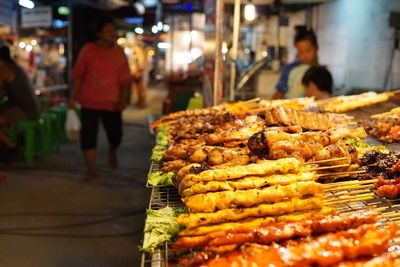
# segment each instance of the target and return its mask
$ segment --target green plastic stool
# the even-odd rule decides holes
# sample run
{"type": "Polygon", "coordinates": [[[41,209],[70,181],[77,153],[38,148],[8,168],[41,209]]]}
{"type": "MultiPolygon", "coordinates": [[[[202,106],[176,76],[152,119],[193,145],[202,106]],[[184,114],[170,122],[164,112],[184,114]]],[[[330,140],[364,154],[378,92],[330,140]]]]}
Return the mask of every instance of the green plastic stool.
{"type": "Polygon", "coordinates": [[[47,113],[52,115],[54,120],[53,124],[53,130],[56,140],[56,145],[57,149],[59,144],[60,145],[63,140],[64,142],[65,136],[64,126],[65,124],[66,114],[62,110],[55,108],[51,108],[47,113]]]}
{"type": "Polygon", "coordinates": [[[38,101],[42,112],[44,112],[48,110],[50,106],[50,101],[48,97],[46,97],[40,96],[42,97],[38,97],[38,101]]]}
{"type": "Polygon", "coordinates": [[[203,98],[201,97],[193,97],[191,98],[190,98],[187,108],[188,110],[192,110],[199,109],[203,108],[203,98]]]}
{"type": "Polygon", "coordinates": [[[14,143],[17,143],[18,136],[18,132],[20,131],[24,131],[25,138],[24,151],[24,158],[27,163],[32,163],[34,158],[35,152],[35,142],[37,141],[35,137],[35,133],[38,129],[39,125],[37,121],[31,120],[26,120],[22,121],[19,121],[11,124],[9,131],[10,137],[14,143]]]}
{"type": "Polygon", "coordinates": [[[60,136],[59,123],[58,119],[56,114],[54,114],[46,112],[41,115],[41,119],[42,119],[44,124],[43,127],[44,127],[43,131],[41,135],[44,139],[44,135],[46,139],[42,141],[44,152],[44,156],[48,156],[54,149],[59,149],[61,140],[60,136]]]}

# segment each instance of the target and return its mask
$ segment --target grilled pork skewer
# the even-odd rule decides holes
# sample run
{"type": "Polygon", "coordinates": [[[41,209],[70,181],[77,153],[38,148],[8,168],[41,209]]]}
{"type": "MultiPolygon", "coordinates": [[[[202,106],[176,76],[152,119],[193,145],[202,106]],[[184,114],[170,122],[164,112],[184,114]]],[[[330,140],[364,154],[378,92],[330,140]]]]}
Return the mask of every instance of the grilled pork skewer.
{"type": "Polygon", "coordinates": [[[198,247],[232,245],[241,245],[245,243],[250,243],[269,244],[287,239],[310,236],[312,235],[340,231],[358,227],[363,224],[369,224],[376,223],[378,218],[378,213],[374,211],[360,211],[347,215],[335,215],[319,216],[298,222],[286,222],[261,226],[256,228],[252,227],[239,226],[226,231],[221,231],[202,236],[181,237],[174,243],[173,248],[176,250],[186,250],[198,247]]]}
{"type": "Polygon", "coordinates": [[[333,266],[345,260],[352,260],[364,257],[369,257],[386,252],[390,241],[396,233],[398,227],[394,224],[390,224],[385,229],[379,229],[374,225],[369,224],[362,225],[355,229],[333,233],[326,234],[310,240],[295,242],[289,242],[287,246],[274,245],[270,246],[252,244],[245,246],[241,249],[228,252],[210,260],[216,254],[206,252],[195,255],[191,255],[191,258],[184,258],[180,260],[179,266],[194,266],[194,262],[198,264],[202,262],[201,266],[217,267],[234,266],[263,266],[292,267],[315,266],[333,266]]]}
{"type": "Polygon", "coordinates": [[[238,228],[250,229],[254,229],[262,225],[273,223],[288,222],[292,222],[305,220],[320,216],[331,215],[337,214],[335,208],[325,206],[321,209],[317,209],[306,211],[295,212],[288,214],[276,216],[256,218],[248,218],[241,220],[233,222],[227,222],[216,224],[211,225],[201,226],[194,228],[181,230],[178,234],[180,236],[185,236],[189,237],[198,236],[202,236],[223,231],[223,232],[238,228]]]}
{"type": "Polygon", "coordinates": [[[391,252],[383,254],[379,256],[368,259],[356,260],[339,263],[338,265],[335,265],[335,267],[388,267],[396,267],[400,266],[400,254],[397,250],[397,252],[391,252]]]}

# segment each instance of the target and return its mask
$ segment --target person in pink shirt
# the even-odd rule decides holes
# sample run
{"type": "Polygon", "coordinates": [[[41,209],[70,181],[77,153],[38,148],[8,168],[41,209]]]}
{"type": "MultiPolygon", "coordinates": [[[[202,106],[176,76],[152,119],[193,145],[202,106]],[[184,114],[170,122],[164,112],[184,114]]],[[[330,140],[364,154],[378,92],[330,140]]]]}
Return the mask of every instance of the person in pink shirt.
{"type": "Polygon", "coordinates": [[[112,169],[118,167],[117,154],[117,149],[121,142],[122,138],[122,117],[121,112],[127,106],[129,99],[129,90],[131,81],[131,77],[127,59],[122,48],[115,44],[116,34],[116,29],[112,19],[108,18],[103,18],[99,20],[96,30],[98,38],[97,42],[86,44],[81,51],[72,72],[73,80],[72,90],[68,105],[72,109],[77,101],[81,106],[81,119],[82,127],[80,137],[81,145],[88,170],[85,180],[91,180],[96,177],[95,170],[96,149],[98,129],[100,121],[101,121],[105,129],[109,144],[109,164],[112,169]]]}

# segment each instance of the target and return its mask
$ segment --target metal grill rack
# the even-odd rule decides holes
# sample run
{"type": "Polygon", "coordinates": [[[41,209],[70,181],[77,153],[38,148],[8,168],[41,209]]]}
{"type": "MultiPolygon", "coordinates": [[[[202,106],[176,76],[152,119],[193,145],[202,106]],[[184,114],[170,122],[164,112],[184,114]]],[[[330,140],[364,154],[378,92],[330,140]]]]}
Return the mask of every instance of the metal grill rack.
{"type": "MultiPolygon", "coordinates": [[[[339,213],[343,213],[357,211],[363,209],[378,209],[383,215],[380,220],[379,223],[383,225],[390,222],[396,223],[400,225],[400,201],[394,201],[381,198],[372,198],[367,200],[352,202],[346,202],[339,205],[335,205],[335,207],[339,213]]],[[[154,209],[159,209],[167,206],[178,207],[184,206],[177,191],[174,187],[154,187],[152,191],[149,208],[154,209]]],[[[166,243],[163,249],[154,254],[142,254],[142,263],[141,267],[148,267],[146,266],[157,267],[176,266],[169,256],[169,244],[166,243]]],[[[396,250],[400,249],[400,236],[397,236],[393,241],[390,251],[396,250]]],[[[334,191],[329,193],[331,199],[336,196],[337,192],[334,191]]],[[[340,200],[340,195],[336,197],[340,200]]]]}
{"type": "Polygon", "coordinates": [[[164,249],[160,250],[153,254],[142,254],[141,265],[141,267],[173,267],[174,265],[175,264],[170,264],[168,263],[169,259],[168,255],[169,251],[169,247],[168,243],[164,243],[164,249]]]}
{"type": "Polygon", "coordinates": [[[178,192],[177,189],[171,186],[166,186],[168,187],[154,187],[152,190],[149,206],[150,209],[155,209],[155,210],[163,208],[167,206],[174,207],[180,207],[184,206],[182,202],[178,192]]]}
{"type": "MultiPolygon", "coordinates": [[[[158,187],[153,187],[152,190],[150,199],[149,208],[150,209],[156,210],[164,208],[167,206],[174,207],[183,207],[184,205],[182,202],[178,192],[176,188],[171,186],[162,186],[158,187]]],[[[153,254],[143,253],[141,261],[141,267],[164,267],[168,266],[171,267],[175,265],[167,262],[171,260],[171,257],[169,257],[170,251],[169,249],[170,245],[166,242],[163,249],[160,250],[153,254]]]]}

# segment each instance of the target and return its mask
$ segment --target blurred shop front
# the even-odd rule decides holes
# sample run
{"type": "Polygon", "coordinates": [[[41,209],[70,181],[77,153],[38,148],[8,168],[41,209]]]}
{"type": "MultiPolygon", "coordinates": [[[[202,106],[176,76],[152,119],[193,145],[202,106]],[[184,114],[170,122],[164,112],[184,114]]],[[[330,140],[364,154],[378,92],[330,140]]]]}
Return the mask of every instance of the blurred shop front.
{"type": "Polygon", "coordinates": [[[204,7],[202,1],[189,1],[186,3],[163,3],[161,9],[162,13],[160,22],[152,28],[152,32],[165,31],[159,37],[158,48],[159,54],[158,69],[164,68],[163,72],[168,91],[168,96],[164,104],[164,110],[168,113],[186,108],[190,98],[201,93],[203,86],[202,80],[204,59],[203,55],[205,16],[203,12],[204,7]]]}

